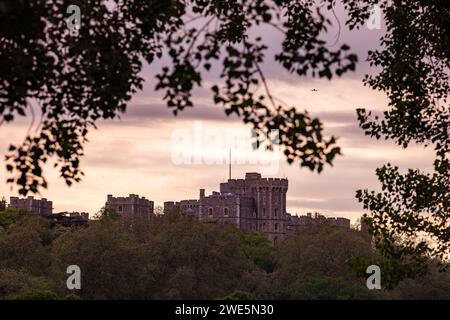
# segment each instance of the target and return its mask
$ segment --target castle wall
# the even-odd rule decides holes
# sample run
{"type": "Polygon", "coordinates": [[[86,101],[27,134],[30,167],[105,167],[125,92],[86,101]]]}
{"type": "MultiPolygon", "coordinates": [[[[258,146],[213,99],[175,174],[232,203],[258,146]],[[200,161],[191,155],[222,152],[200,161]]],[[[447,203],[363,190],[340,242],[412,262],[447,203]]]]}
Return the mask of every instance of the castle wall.
{"type": "Polygon", "coordinates": [[[164,214],[169,214],[174,210],[176,206],[175,207],[175,202],[173,201],[168,201],[164,202],[163,210],[164,214]]]}
{"type": "Polygon", "coordinates": [[[154,214],[154,202],[149,200],[144,197],[140,197],[137,195],[131,194],[127,197],[114,197],[111,195],[107,195],[107,201],[105,205],[106,209],[113,210],[119,214],[128,214],[145,215],[149,216],[154,214]]]}
{"type": "Polygon", "coordinates": [[[254,198],[255,204],[256,230],[261,231],[267,234],[269,239],[273,242],[283,237],[286,232],[285,228],[286,210],[286,194],[288,187],[288,180],[277,178],[262,178],[259,173],[247,173],[245,179],[229,179],[228,182],[220,184],[220,189],[222,193],[231,193],[254,198]]]}
{"type": "Polygon", "coordinates": [[[191,213],[202,221],[222,224],[231,223],[243,230],[251,230],[264,232],[270,241],[275,244],[285,236],[296,232],[302,228],[321,223],[345,227],[350,227],[350,220],[345,218],[327,218],[317,213],[314,217],[310,214],[306,216],[299,216],[291,215],[286,212],[286,195],[288,188],[288,180],[280,178],[262,178],[259,173],[246,173],[245,179],[230,179],[226,182],[220,184],[220,192],[214,192],[209,196],[205,196],[205,190],[200,188],[199,200],[183,200],[179,202],[166,202],[164,206],[165,212],[175,207],[179,208],[186,214],[191,213]]]}
{"type": "Polygon", "coordinates": [[[198,217],[199,213],[199,200],[183,200],[181,201],[176,203],[175,206],[180,209],[183,213],[197,217],[198,217]]]}
{"type": "Polygon", "coordinates": [[[27,210],[38,214],[45,215],[51,215],[53,212],[53,205],[52,201],[49,201],[45,198],[40,199],[35,199],[31,196],[24,199],[21,199],[17,197],[10,197],[10,202],[9,207],[13,209],[18,209],[27,210]]]}
{"type": "Polygon", "coordinates": [[[308,215],[299,216],[287,214],[286,225],[286,234],[294,234],[298,231],[305,228],[316,225],[323,224],[342,227],[346,228],[350,228],[350,220],[346,218],[340,217],[334,218],[336,217],[326,217],[317,213],[313,216],[309,212],[308,215]]]}
{"type": "Polygon", "coordinates": [[[234,224],[238,227],[240,227],[241,204],[241,200],[239,196],[230,193],[224,194],[219,194],[217,193],[210,196],[204,197],[200,199],[199,214],[199,219],[203,221],[209,222],[224,223],[230,223],[234,224]]]}

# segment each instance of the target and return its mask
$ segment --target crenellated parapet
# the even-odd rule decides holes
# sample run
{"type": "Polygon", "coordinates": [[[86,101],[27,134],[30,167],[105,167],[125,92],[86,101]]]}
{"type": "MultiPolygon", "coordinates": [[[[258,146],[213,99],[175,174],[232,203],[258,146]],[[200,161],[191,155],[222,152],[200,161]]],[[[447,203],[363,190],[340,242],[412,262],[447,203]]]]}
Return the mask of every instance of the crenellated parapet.
{"type": "Polygon", "coordinates": [[[105,204],[105,209],[113,210],[117,213],[122,214],[120,213],[131,214],[145,214],[147,215],[154,214],[154,202],[145,198],[146,197],[141,197],[135,194],[131,194],[127,197],[114,197],[112,194],[107,195],[107,200],[105,204]]]}

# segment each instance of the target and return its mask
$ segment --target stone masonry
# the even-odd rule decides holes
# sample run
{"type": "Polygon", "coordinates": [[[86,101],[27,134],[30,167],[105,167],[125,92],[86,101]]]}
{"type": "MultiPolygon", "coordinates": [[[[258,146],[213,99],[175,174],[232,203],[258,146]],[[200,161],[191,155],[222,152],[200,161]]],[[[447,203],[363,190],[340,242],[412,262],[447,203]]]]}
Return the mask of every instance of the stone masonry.
{"type": "Polygon", "coordinates": [[[286,195],[288,188],[288,180],[280,178],[262,178],[259,173],[246,173],[245,179],[230,179],[226,182],[220,184],[220,192],[213,191],[211,195],[205,197],[205,189],[200,189],[199,200],[183,200],[179,202],[168,201],[164,203],[164,212],[168,213],[177,208],[185,214],[193,216],[202,221],[222,224],[231,223],[244,230],[251,230],[264,232],[273,244],[285,236],[294,233],[301,228],[322,223],[350,228],[350,220],[345,218],[327,218],[319,214],[304,216],[292,215],[286,212],[286,195]]]}
{"type": "Polygon", "coordinates": [[[134,194],[131,194],[127,197],[115,197],[111,195],[107,195],[107,200],[105,206],[106,210],[114,210],[118,214],[128,214],[145,216],[149,216],[154,215],[154,202],[149,200],[144,197],[140,197],[134,194]]]}
{"type": "Polygon", "coordinates": [[[15,197],[10,197],[10,201],[9,208],[21,210],[19,209],[25,210],[46,216],[52,215],[53,209],[53,205],[52,201],[49,201],[45,198],[40,199],[36,199],[32,196],[22,199],[15,197]]]}

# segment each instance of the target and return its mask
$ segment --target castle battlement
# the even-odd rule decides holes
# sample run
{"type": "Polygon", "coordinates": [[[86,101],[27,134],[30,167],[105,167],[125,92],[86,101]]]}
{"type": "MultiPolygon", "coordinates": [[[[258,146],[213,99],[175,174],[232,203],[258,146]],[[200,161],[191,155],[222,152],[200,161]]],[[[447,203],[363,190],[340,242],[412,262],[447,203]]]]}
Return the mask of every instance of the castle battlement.
{"type": "Polygon", "coordinates": [[[107,201],[109,204],[118,203],[138,204],[145,204],[152,201],[147,199],[144,197],[140,197],[136,195],[131,195],[128,197],[113,197],[112,195],[108,195],[107,201]]]}
{"type": "Polygon", "coordinates": [[[192,213],[197,213],[200,220],[206,221],[224,223],[232,223],[237,224],[240,229],[249,230],[261,231],[267,234],[269,239],[275,243],[285,235],[286,205],[286,194],[288,187],[288,179],[284,178],[263,178],[260,173],[251,172],[245,174],[245,179],[230,179],[226,182],[220,184],[220,192],[214,191],[209,196],[205,196],[204,189],[200,189],[200,197],[196,206],[188,205],[182,202],[165,204],[165,212],[169,212],[172,208],[177,207],[187,214],[192,213]]]}
{"type": "Polygon", "coordinates": [[[245,186],[245,180],[243,179],[228,179],[228,181],[224,183],[232,184],[230,185],[243,186],[241,187],[245,186]]]}
{"type": "Polygon", "coordinates": [[[39,199],[34,199],[33,195],[23,199],[16,197],[10,197],[10,203],[9,207],[13,209],[21,209],[30,211],[38,214],[45,215],[51,215],[53,212],[53,203],[45,198],[39,199]]]}
{"type": "Polygon", "coordinates": [[[131,194],[127,197],[114,197],[112,194],[107,195],[107,200],[105,206],[108,209],[113,210],[118,213],[143,214],[149,215],[154,213],[154,202],[149,200],[144,197],[141,197],[135,194],[131,194]]]}
{"type": "Polygon", "coordinates": [[[244,179],[230,179],[226,182],[220,184],[220,192],[212,191],[210,195],[205,196],[205,189],[200,189],[199,200],[184,200],[177,202],[164,202],[164,212],[168,213],[176,208],[188,215],[192,215],[202,221],[221,224],[228,223],[235,224],[239,229],[264,232],[272,243],[276,243],[286,235],[291,234],[302,228],[321,223],[350,228],[350,220],[340,217],[327,218],[317,213],[313,216],[311,212],[306,216],[289,215],[286,211],[286,195],[288,188],[288,178],[264,178],[258,173],[247,173],[244,179]]]}
{"type": "Polygon", "coordinates": [[[283,178],[260,178],[262,179],[258,180],[256,185],[258,186],[265,187],[288,187],[288,180],[283,178]]]}
{"type": "Polygon", "coordinates": [[[223,192],[227,192],[234,189],[245,189],[263,187],[281,187],[287,190],[288,186],[288,179],[282,178],[260,178],[262,177],[256,178],[252,177],[251,179],[230,179],[226,182],[220,184],[221,190],[223,192]]]}

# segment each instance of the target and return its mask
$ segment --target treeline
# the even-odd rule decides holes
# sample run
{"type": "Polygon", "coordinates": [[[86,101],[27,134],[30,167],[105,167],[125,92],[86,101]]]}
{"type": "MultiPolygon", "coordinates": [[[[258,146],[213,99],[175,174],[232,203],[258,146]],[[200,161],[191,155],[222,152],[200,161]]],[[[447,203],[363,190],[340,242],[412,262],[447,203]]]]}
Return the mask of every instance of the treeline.
{"type": "Polygon", "coordinates": [[[47,220],[34,214],[7,209],[0,213],[0,299],[235,299],[450,299],[450,278],[448,274],[434,271],[422,278],[403,282],[393,290],[368,290],[363,279],[354,275],[348,261],[352,257],[374,257],[369,237],[356,230],[327,226],[319,226],[304,230],[273,247],[262,232],[244,232],[230,225],[223,226],[202,223],[175,213],[171,215],[151,219],[122,217],[111,215],[102,215],[99,220],[91,221],[87,227],[69,228],[58,226],[50,226],[47,220]],[[81,270],[81,290],[68,290],[66,284],[68,276],[66,270],[69,265],[78,265],[81,270]]]}

